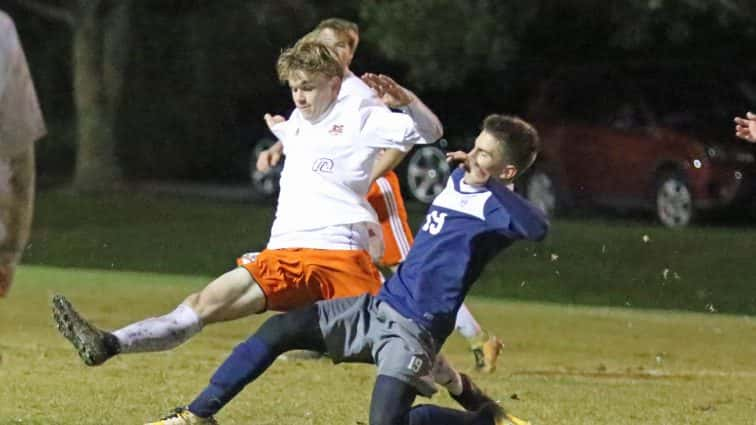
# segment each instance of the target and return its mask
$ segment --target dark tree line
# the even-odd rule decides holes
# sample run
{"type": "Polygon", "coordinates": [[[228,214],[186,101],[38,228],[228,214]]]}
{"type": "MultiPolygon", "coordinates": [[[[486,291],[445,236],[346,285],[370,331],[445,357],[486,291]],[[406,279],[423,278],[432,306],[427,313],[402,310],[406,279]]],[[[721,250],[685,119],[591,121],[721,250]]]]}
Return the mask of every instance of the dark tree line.
{"type": "Polygon", "coordinates": [[[260,118],[265,111],[286,112],[289,103],[286,90],[276,82],[273,63],[281,48],[292,43],[321,19],[338,15],[358,21],[364,31],[355,69],[389,72],[421,91],[452,129],[462,107],[485,109],[508,107],[520,99],[518,90],[562,64],[635,60],[664,61],[755,62],[744,54],[756,39],[756,6],[749,0],[663,0],[635,2],[532,0],[391,0],[354,2],[289,0],[247,1],[160,0],[142,3],[129,0],[4,0],[0,5],[16,19],[51,129],[51,143],[40,145],[56,154],[42,157],[40,163],[60,161],[63,144],[70,148],[72,184],[78,190],[103,190],[117,184],[125,177],[229,179],[244,171],[251,142],[266,133],[260,118]]]}

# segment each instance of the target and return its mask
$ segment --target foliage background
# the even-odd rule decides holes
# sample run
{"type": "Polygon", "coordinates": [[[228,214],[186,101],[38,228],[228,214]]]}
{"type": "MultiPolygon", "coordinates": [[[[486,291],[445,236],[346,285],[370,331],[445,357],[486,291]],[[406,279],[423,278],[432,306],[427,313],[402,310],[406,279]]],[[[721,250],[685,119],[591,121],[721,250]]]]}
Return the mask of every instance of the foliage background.
{"type": "MultiPolygon", "coordinates": [[[[117,157],[127,178],[159,178],[224,181],[245,180],[247,163],[252,145],[267,133],[260,118],[266,111],[288,113],[288,91],[275,80],[274,63],[278,52],[314,26],[320,20],[335,15],[359,22],[363,33],[353,69],[358,73],[368,71],[388,73],[417,91],[445,123],[448,139],[460,141],[473,132],[483,116],[491,110],[522,114],[534,87],[560,67],[581,64],[651,63],[720,66],[723,80],[729,69],[754,65],[752,47],[756,39],[754,6],[748,1],[694,0],[663,0],[608,2],[595,0],[555,1],[424,0],[408,1],[243,1],[162,0],[150,2],[132,2],[125,92],[117,113],[117,157]]],[[[72,91],[71,30],[30,11],[21,0],[2,0],[0,6],[16,20],[51,132],[39,145],[39,170],[43,182],[63,183],[70,179],[77,146],[72,91]]],[[[58,0],[38,0],[56,7],[70,6],[73,2],[58,0]]]]}

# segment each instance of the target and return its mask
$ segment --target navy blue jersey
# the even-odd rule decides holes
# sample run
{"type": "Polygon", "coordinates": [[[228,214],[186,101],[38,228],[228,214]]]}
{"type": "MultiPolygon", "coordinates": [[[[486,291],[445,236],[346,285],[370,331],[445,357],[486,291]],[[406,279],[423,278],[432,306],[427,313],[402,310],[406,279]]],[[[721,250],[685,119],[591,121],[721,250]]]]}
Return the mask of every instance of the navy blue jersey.
{"type": "Polygon", "coordinates": [[[485,264],[503,249],[516,240],[540,240],[545,237],[548,227],[548,222],[540,210],[493,178],[485,187],[476,188],[462,183],[464,172],[458,168],[451,175],[444,190],[436,197],[430,207],[424,224],[417,234],[413,245],[407,257],[394,276],[386,282],[377,297],[388,303],[397,311],[428,329],[441,345],[453,329],[457,312],[472,283],[477,280],[485,264]]]}

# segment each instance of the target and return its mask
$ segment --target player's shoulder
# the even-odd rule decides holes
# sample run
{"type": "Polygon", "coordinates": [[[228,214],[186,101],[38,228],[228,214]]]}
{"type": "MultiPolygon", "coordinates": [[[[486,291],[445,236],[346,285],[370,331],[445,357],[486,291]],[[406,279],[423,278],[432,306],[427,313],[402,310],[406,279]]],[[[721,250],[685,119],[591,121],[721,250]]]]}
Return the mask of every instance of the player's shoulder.
{"type": "Polygon", "coordinates": [[[374,98],[378,100],[375,92],[361,79],[351,72],[343,81],[341,87],[339,94],[339,97],[354,96],[366,99],[374,98]]]}
{"type": "Polygon", "coordinates": [[[496,182],[497,183],[487,185],[492,194],[486,207],[486,212],[487,220],[493,223],[506,224],[506,227],[516,230],[522,238],[533,240],[540,240],[544,238],[549,226],[549,222],[545,214],[536,206],[519,194],[512,190],[502,183],[496,182]]]}

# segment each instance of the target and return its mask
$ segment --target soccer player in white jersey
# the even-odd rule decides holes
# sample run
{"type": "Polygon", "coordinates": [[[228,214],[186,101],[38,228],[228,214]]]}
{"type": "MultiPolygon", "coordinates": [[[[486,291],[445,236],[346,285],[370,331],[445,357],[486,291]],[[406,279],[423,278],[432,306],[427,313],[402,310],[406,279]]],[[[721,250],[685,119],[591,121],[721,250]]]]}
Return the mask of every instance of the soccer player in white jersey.
{"type": "Polygon", "coordinates": [[[54,296],[53,311],[60,331],[75,346],[86,365],[98,365],[116,354],[168,350],[180,344],[209,324],[243,317],[268,310],[285,310],[311,304],[318,300],[377,292],[380,287],[379,274],[367,251],[371,224],[377,226],[377,218],[365,199],[369,185],[372,166],[381,150],[388,148],[408,150],[416,143],[425,143],[425,138],[418,130],[409,115],[390,111],[382,105],[376,105],[354,97],[337,98],[344,69],[328,48],[319,43],[301,43],[281,55],[277,67],[279,78],[289,84],[296,109],[289,120],[266,113],[265,119],[271,129],[284,143],[284,151],[288,157],[282,175],[278,206],[267,248],[251,263],[234,269],[220,276],[199,292],[192,294],[171,313],[135,323],[111,333],[99,330],[82,319],[63,296],[54,296]]]}
{"type": "Polygon", "coordinates": [[[7,295],[13,281],[16,266],[19,261],[26,246],[30,230],[33,212],[35,169],[34,165],[35,141],[44,136],[46,131],[44,122],[24,53],[13,20],[0,10],[0,298],[7,295]]]}
{"type": "MultiPolygon", "coordinates": [[[[377,97],[388,106],[410,114],[419,126],[426,129],[429,134],[437,135],[436,140],[442,136],[443,128],[437,117],[414,93],[398,84],[388,76],[368,73],[361,80],[349,69],[359,42],[359,28],[357,24],[340,18],[330,18],[323,21],[310,33],[302,39],[320,41],[331,48],[344,66],[344,78],[339,97],[351,95],[369,99],[377,97]]],[[[408,153],[397,149],[386,149],[375,163],[371,179],[372,183],[366,199],[377,213],[383,236],[383,253],[380,264],[394,270],[406,257],[413,242],[413,238],[397,175],[393,170],[408,153]]],[[[503,345],[499,339],[482,329],[466,305],[462,305],[458,313],[456,328],[468,341],[475,360],[475,368],[489,373],[495,370],[498,357],[503,345]]],[[[282,144],[277,143],[259,155],[257,166],[259,171],[264,171],[277,164],[281,157],[282,144]]]]}

